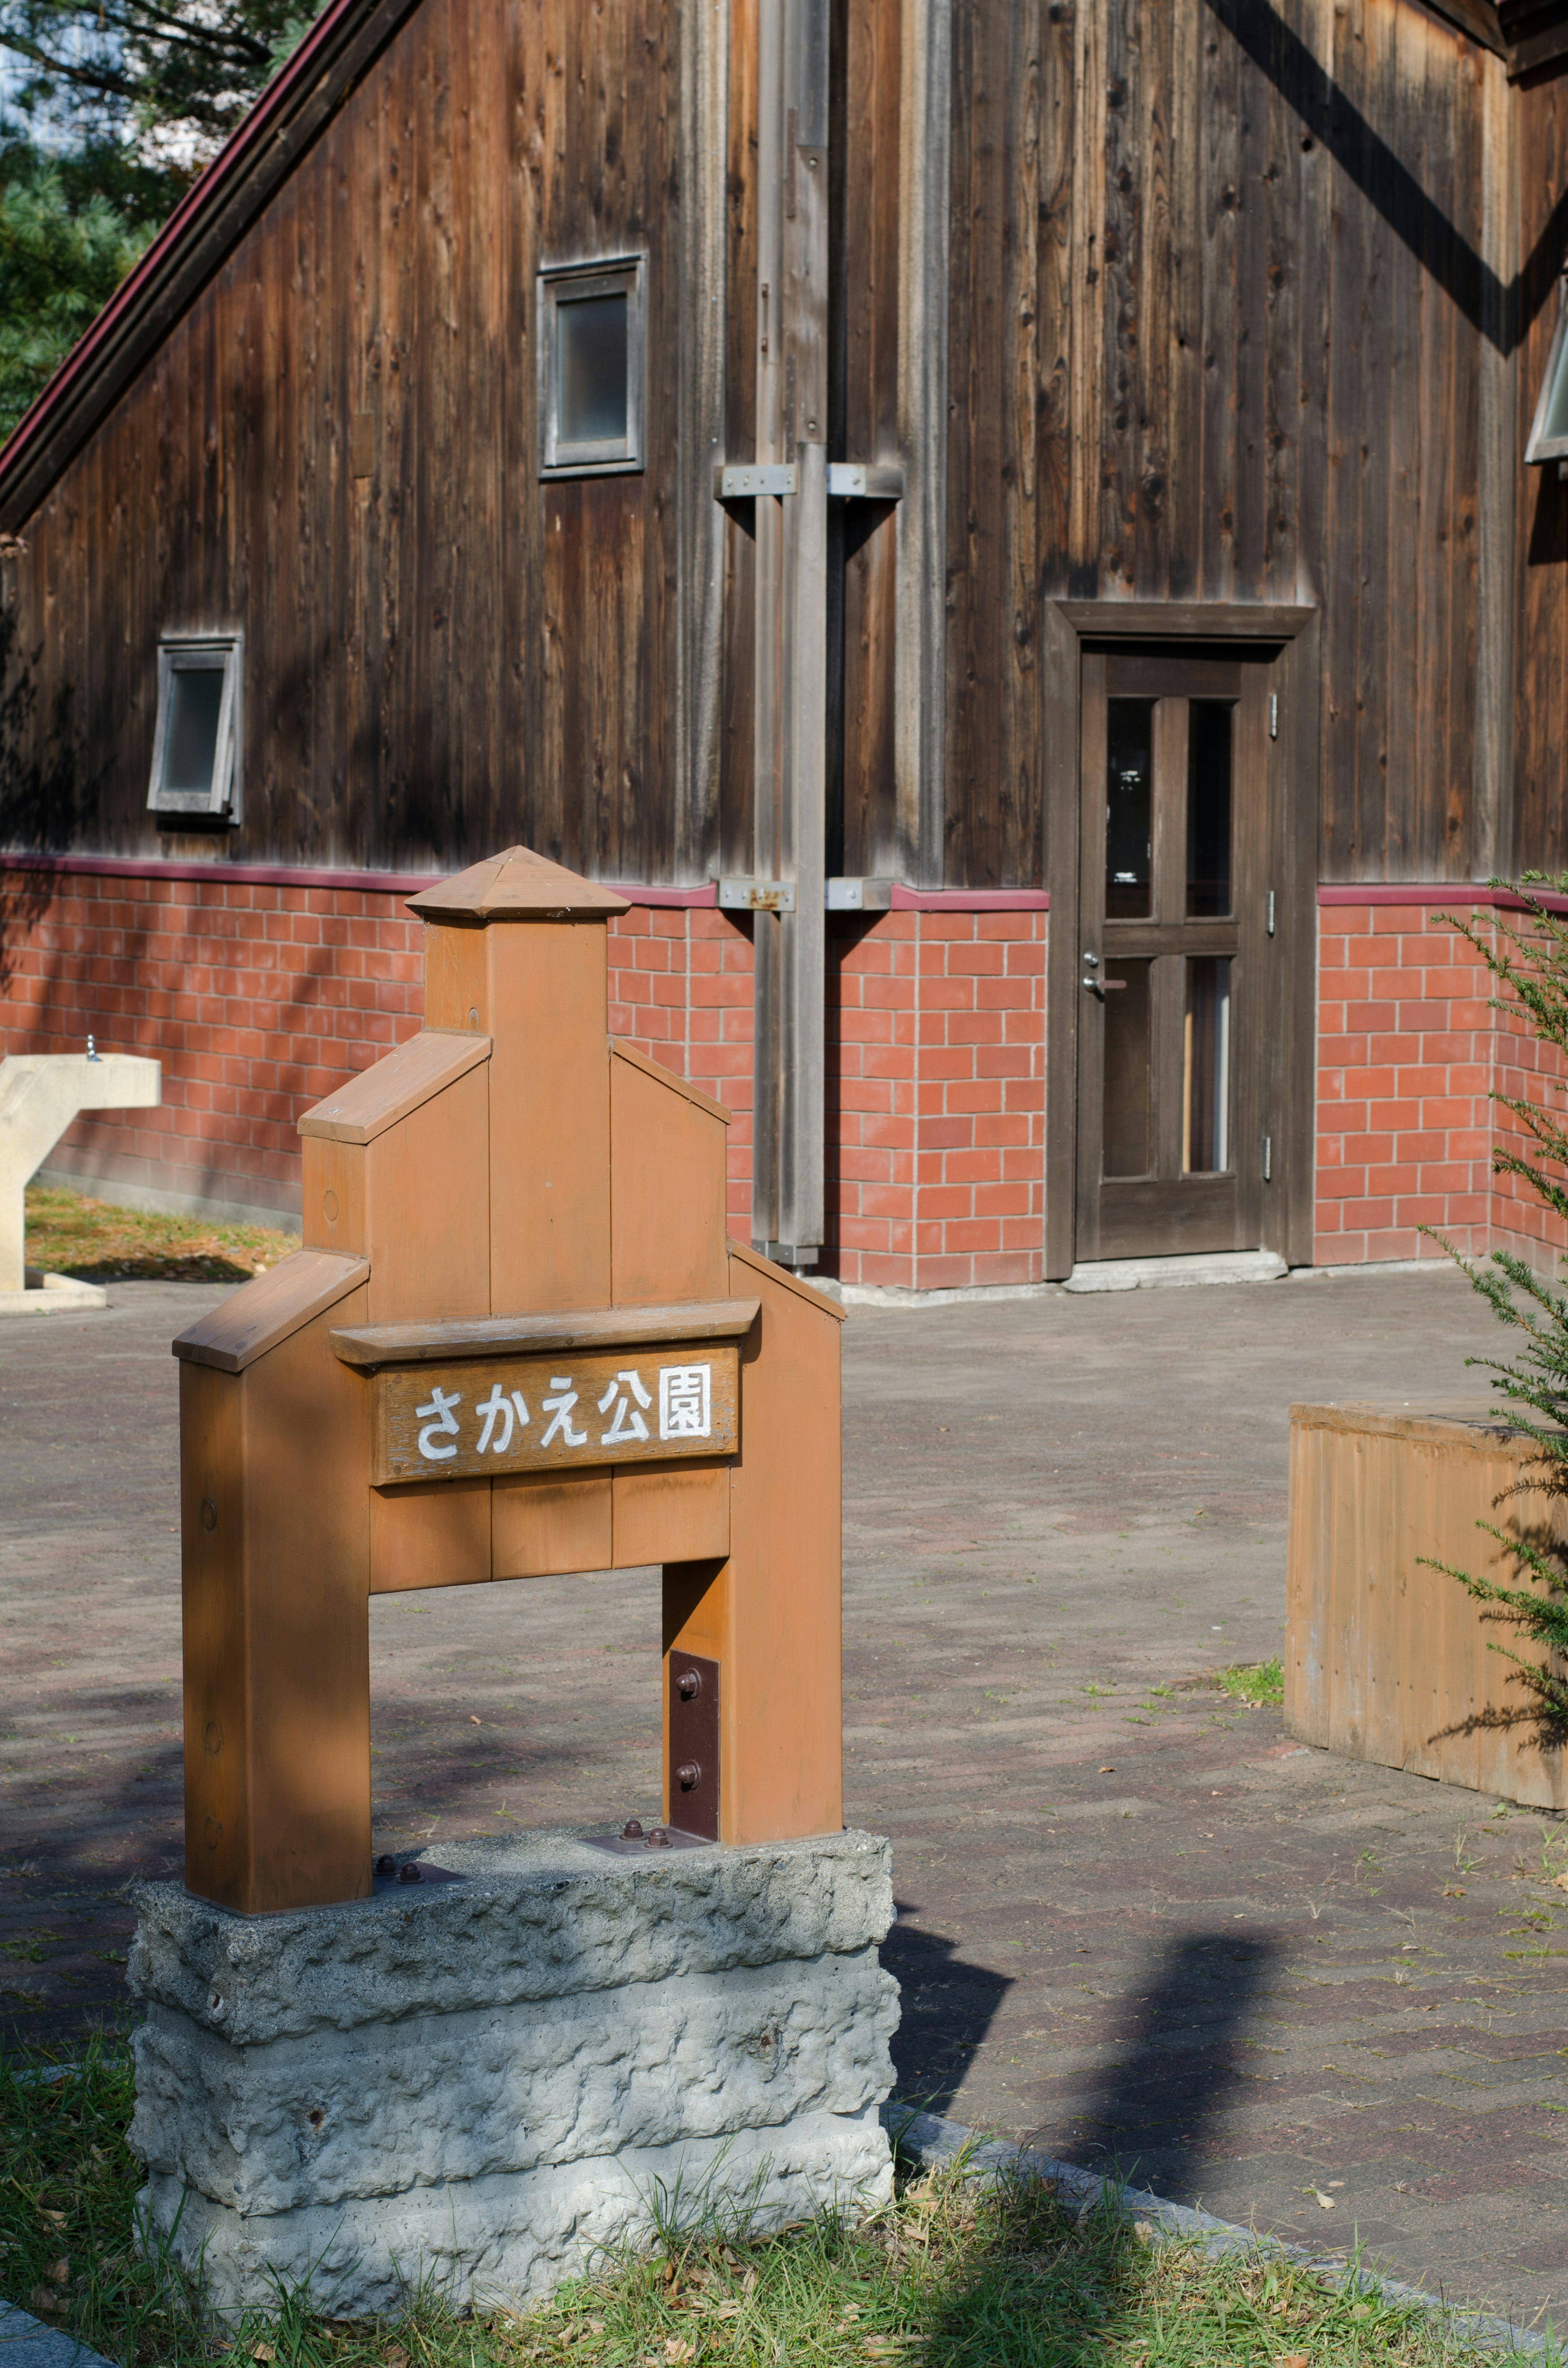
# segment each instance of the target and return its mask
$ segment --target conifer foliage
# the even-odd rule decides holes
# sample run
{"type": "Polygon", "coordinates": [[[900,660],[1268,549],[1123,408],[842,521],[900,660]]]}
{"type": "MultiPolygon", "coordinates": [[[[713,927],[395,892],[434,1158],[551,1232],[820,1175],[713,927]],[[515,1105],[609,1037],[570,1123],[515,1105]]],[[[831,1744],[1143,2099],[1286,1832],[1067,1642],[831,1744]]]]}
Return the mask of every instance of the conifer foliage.
{"type": "MultiPolygon", "coordinates": [[[[1537,1451],[1519,1492],[1540,1490],[1555,1507],[1568,1505],[1568,1293],[1508,1250],[1494,1249],[1484,1265],[1473,1265],[1425,1226],[1459,1264],[1517,1341],[1513,1359],[1467,1358],[1492,1376],[1491,1386],[1510,1402],[1507,1419],[1513,1431],[1533,1440],[1537,1451]]],[[[1555,1047],[1568,1070],[1568,916],[1548,908],[1540,892],[1568,897],[1568,879],[1531,871],[1516,884],[1494,879],[1493,888],[1514,888],[1525,909],[1516,921],[1494,914],[1483,927],[1450,914],[1441,917],[1465,938],[1506,992],[1491,998],[1491,1008],[1517,1015],[1522,1007],[1537,1041],[1555,1047]]],[[[1568,1737],[1568,1538],[1512,1533],[1495,1523],[1478,1524],[1506,1549],[1525,1584],[1509,1588],[1437,1562],[1430,1565],[1460,1581],[1475,1600],[1491,1604],[1520,1637],[1546,1648],[1543,1663],[1494,1643],[1489,1648],[1515,1662],[1517,1679],[1556,1738],[1568,1737]]],[[[1514,1114],[1527,1139],[1519,1150],[1494,1147],[1493,1172],[1516,1177],[1568,1226],[1568,1112],[1494,1089],[1491,1099],[1514,1114]]]]}

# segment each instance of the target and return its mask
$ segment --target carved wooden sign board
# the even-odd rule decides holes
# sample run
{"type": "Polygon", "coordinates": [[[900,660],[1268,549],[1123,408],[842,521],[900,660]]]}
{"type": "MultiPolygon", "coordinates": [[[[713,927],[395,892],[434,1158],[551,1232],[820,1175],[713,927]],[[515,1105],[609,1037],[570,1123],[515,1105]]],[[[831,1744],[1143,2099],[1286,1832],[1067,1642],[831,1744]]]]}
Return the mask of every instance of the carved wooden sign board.
{"type": "Polygon", "coordinates": [[[726,1235],[725,1110],[608,1032],[607,930],[623,901],[517,848],[410,900],[426,923],[424,1029],[302,1118],[303,1247],[180,1337],[187,1888],[246,1914],[363,1896],[371,1890],[369,1600],[377,1592],[655,1565],[662,1567],[666,1818],[722,1842],[797,1838],[841,1827],[838,1309],[726,1235]],[[718,1698],[700,1782],[693,1784],[689,1738],[693,1669],[718,1698]],[[671,1733],[688,1737],[678,1772],[669,1767],[671,1733]]]}

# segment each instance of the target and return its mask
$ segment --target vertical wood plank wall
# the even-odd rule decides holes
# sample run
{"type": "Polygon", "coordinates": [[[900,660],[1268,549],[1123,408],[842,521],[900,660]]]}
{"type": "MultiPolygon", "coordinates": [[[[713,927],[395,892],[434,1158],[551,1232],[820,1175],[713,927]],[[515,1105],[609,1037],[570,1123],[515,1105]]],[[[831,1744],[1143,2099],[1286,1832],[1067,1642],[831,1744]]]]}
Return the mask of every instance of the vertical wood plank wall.
{"type": "MultiPolygon", "coordinates": [[[[1322,873],[1326,880],[1434,880],[1471,876],[1481,332],[1482,78],[1503,65],[1417,7],[1374,0],[1174,0],[1157,9],[1089,0],[1074,9],[1041,0],[957,0],[954,45],[948,679],[948,878],[982,887],[1041,878],[1041,598],[1317,601],[1324,609],[1322,873]]],[[[1558,730],[1548,798],[1562,779],[1558,730]]],[[[1561,600],[1543,602],[1561,636],[1561,600]]]]}
{"type": "MultiPolygon", "coordinates": [[[[1568,485],[1552,464],[1519,471],[1517,544],[1520,590],[1516,669],[1519,685],[1514,785],[1516,860],[1557,871],[1568,864],[1568,801],[1563,797],[1564,749],[1568,747],[1568,485]]],[[[1568,254],[1568,81],[1545,73],[1528,80],[1515,96],[1518,112],[1521,268],[1517,302],[1520,343],[1518,449],[1522,454],[1535,409],[1558,309],[1557,281],[1568,254]]]]}
{"type": "Polygon", "coordinates": [[[222,846],[232,857],[348,864],[460,861],[519,837],[573,868],[626,879],[667,876],[674,831],[669,725],[676,661],[673,451],[678,299],[678,12],[653,0],[614,0],[585,20],[569,0],[424,0],[30,523],[20,576],[40,714],[66,702],[83,838],[105,852],[158,846],[144,812],[160,630],[244,624],[247,638],[244,827],[222,846]],[[534,271],[544,263],[647,247],[648,472],[540,484],[538,472],[534,271]],[[372,419],[372,472],[351,474],[352,420],[372,419]]]}
{"type": "MultiPolygon", "coordinates": [[[[245,626],[245,827],[220,845],[238,860],[436,868],[517,838],[600,877],[676,876],[676,393],[681,329],[680,7],[610,0],[586,18],[564,0],[424,0],[31,522],[15,578],[46,752],[47,837],[106,852],[213,850],[156,834],[144,812],[160,629],[245,626]],[[533,277],[540,262],[647,247],[648,472],[540,484],[533,277]]],[[[1553,316],[1568,148],[1568,77],[1544,74],[1503,98],[1519,144],[1521,279],[1501,302],[1482,264],[1483,82],[1503,64],[1407,0],[953,0],[943,874],[950,886],[1042,886],[1047,876],[1042,635],[1051,598],[1308,601],[1322,605],[1320,876],[1343,881],[1468,879],[1483,854],[1473,814],[1483,323],[1517,338],[1520,436],[1528,424],[1553,316]]],[[[846,458],[895,458],[903,10],[896,0],[832,0],[837,108],[835,410],[846,458]]],[[[898,871],[893,636],[899,514],[892,505],[846,505],[842,524],[834,866],[855,873],[898,871]]],[[[1519,469],[1516,862],[1568,863],[1562,753],[1568,743],[1568,484],[1519,469]]],[[[756,0],[728,0],[725,458],[753,452],[756,0]]],[[[717,692],[722,867],[750,865],[751,506],[733,503],[725,527],[723,658],[717,692]]]]}

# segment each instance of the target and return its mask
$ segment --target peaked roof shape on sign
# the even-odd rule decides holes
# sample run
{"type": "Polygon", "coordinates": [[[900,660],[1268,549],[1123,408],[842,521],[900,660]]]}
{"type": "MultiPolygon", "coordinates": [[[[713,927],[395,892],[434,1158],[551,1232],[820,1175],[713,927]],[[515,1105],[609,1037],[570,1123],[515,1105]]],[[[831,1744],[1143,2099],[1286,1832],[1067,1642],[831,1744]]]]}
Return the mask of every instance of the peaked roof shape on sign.
{"type": "Polygon", "coordinates": [[[409,908],[421,916],[449,921],[470,919],[480,922],[550,917],[606,917],[630,910],[627,901],[611,890],[582,878],[526,848],[516,845],[408,899],[409,908]]]}

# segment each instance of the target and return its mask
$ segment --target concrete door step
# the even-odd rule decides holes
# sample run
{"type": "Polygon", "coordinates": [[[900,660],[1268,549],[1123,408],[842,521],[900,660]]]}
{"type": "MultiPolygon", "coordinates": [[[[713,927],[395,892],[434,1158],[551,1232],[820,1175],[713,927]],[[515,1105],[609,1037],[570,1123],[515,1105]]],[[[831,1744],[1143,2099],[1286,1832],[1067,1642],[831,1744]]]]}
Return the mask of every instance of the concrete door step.
{"type": "Polygon", "coordinates": [[[108,1308],[108,1292],[100,1286],[56,1274],[43,1273],[38,1282],[21,1291],[0,1292],[0,1318],[74,1314],[108,1308]]]}
{"type": "Polygon", "coordinates": [[[1078,1292],[1121,1291],[1155,1286],[1226,1284],[1278,1280],[1289,1272],[1287,1263],[1278,1254],[1262,1249],[1243,1252],[1196,1254],[1077,1263],[1062,1288],[1078,1292]]]}

